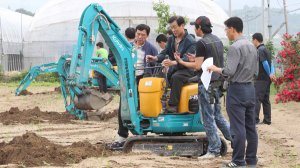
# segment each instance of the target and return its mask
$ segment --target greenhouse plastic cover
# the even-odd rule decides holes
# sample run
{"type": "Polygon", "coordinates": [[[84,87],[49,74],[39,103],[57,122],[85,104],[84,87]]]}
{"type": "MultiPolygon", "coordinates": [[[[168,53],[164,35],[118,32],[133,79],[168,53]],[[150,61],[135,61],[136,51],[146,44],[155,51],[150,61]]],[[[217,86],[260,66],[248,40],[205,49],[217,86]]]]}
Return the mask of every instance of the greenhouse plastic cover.
{"type": "Polygon", "coordinates": [[[7,9],[1,8],[0,9],[0,35],[1,35],[0,39],[2,39],[2,44],[0,40],[1,45],[0,49],[1,54],[21,54],[18,52],[22,50],[22,36],[24,39],[24,37],[33,18],[33,17],[22,14],[22,30],[23,34],[21,34],[21,14],[7,9]]]}
{"type": "MultiPolygon", "coordinates": [[[[124,34],[126,28],[131,26],[131,28],[143,23],[149,25],[151,28],[150,36],[146,39],[156,46],[159,51],[161,51],[155,40],[157,35],[154,31],[158,26],[157,17],[156,13],[153,9],[153,2],[158,2],[158,0],[100,0],[96,1],[92,0],[54,0],[49,2],[40,9],[39,9],[34,18],[25,37],[24,55],[25,57],[25,66],[30,64],[32,61],[33,66],[44,63],[57,62],[61,55],[72,54],[72,47],[77,44],[79,20],[84,9],[90,4],[95,2],[99,3],[121,28],[121,33],[124,34]]],[[[178,15],[185,15],[189,17],[189,21],[195,21],[197,17],[206,15],[205,16],[209,17],[213,26],[213,34],[214,34],[221,38],[226,39],[224,21],[229,17],[220,7],[210,0],[164,0],[165,4],[170,5],[170,13],[174,12],[178,15]]],[[[186,29],[187,27],[189,33],[195,34],[194,27],[187,24],[186,29]]],[[[104,41],[99,32],[97,41],[104,41]]]]}

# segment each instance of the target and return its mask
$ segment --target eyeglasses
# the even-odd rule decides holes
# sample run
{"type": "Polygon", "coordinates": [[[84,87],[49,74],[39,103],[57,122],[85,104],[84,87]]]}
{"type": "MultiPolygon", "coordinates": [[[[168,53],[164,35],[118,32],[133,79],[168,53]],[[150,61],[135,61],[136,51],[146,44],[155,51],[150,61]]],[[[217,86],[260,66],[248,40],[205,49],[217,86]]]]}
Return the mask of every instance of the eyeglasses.
{"type": "Polygon", "coordinates": [[[224,30],[225,32],[231,28],[225,28],[224,30]]]}
{"type": "Polygon", "coordinates": [[[146,34],[138,33],[137,32],[137,36],[147,37],[146,36],[146,34]]]}

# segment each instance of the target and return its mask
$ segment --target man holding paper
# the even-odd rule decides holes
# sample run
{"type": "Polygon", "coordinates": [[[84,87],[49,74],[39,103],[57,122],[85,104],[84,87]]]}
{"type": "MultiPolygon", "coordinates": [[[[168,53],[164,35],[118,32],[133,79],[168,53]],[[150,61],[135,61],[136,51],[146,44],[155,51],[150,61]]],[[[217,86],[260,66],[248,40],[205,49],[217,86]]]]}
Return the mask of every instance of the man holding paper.
{"type": "Polygon", "coordinates": [[[255,46],[244,37],[242,32],[243,30],[243,20],[237,17],[232,17],[227,20],[224,23],[226,27],[226,34],[229,40],[235,42],[228,48],[227,67],[224,68],[220,68],[213,65],[207,68],[208,71],[218,72],[224,76],[226,76],[229,83],[227,94],[226,110],[230,120],[230,129],[233,140],[233,146],[232,161],[222,164],[222,167],[230,168],[245,167],[256,167],[258,159],[257,157],[258,135],[256,130],[255,107],[255,90],[252,83],[253,77],[257,77],[259,70],[259,62],[258,52],[255,46]]]}
{"type": "Polygon", "coordinates": [[[229,123],[223,116],[221,112],[221,99],[222,93],[218,87],[214,87],[220,78],[220,74],[216,73],[211,73],[206,70],[208,66],[215,65],[219,67],[223,67],[223,44],[221,40],[216,36],[212,34],[211,24],[209,18],[203,16],[199,16],[196,21],[189,24],[195,25],[195,31],[196,35],[202,37],[196,44],[196,55],[188,53],[187,58],[190,62],[185,62],[177,55],[175,55],[175,59],[184,66],[198,71],[199,86],[198,87],[198,99],[200,108],[201,116],[203,119],[203,123],[209,142],[207,154],[198,158],[199,159],[221,157],[220,153],[221,143],[217,127],[221,130],[226,139],[232,141],[229,128],[229,123]]]}

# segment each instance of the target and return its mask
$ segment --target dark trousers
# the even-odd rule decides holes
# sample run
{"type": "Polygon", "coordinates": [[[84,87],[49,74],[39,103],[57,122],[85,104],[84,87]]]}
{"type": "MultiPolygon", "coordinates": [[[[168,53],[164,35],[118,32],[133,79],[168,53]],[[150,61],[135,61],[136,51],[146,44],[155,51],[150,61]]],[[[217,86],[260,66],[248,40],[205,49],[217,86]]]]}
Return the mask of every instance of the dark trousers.
{"type": "Polygon", "coordinates": [[[177,70],[174,74],[170,75],[168,73],[168,79],[170,84],[171,90],[170,99],[168,103],[171,106],[178,106],[180,99],[181,92],[182,86],[185,83],[187,83],[188,79],[192,77],[194,72],[191,71],[187,69],[183,69],[181,70],[177,70]]]}
{"type": "MultiPolygon", "coordinates": [[[[119,127],[118,132],[119,136],[126,138],[128,137],[128,129],[125,125],[124,127],[121,117],[121,96],[120,98],[119,108],[118,115],[118,119],[119,127]]],[[[136,83],[138,87],[139,84],[140,79],[144,78],[143,77],[143,75],[139,75],[141,76],[136,76],[136,83]]],[[[138,91],[138,88],[137,89],[138,91]]],[[[139,96],[138,97],[139,99],[139,96]]],[[[139,104],[139,101],[138,102],[139,104]]]]}
{"type": "Polygon", "coordinates": [[[105,92],[106,94],[107,90],[107,84],[106,79],[107,81],[106,76],[101,73],[97,71],[95,71],[95,75],[99,86],[99,91],[101,92],[105,92]]]}
{"type": "Polygon", "coordinates": [[[121,117],[121,96],[120,99],[119,107],[118,116],[118,122],[119,124],[118,135],[122,137],[127,138],[129,134],[128,133],[128,129],[125,125],[124,127],[121,117]]]}
{"type": "Polygon", "coordinates": [[[249,83],[250,84],[230,84],[228,88],[227,95],[226,109],[230,120],[230,130],[233,140],[233,146],[232,161],[240,166],[244,166],[246,161],[247,164],[256,165],[258,160],[256,154],[257,156],[258,137],[255,125],[256,125],[255,118],[255,90],[253,84],[249,83]],[[246,160],[245,157],[245,145],[247,139],[246,156],[246,160]]]}
{"type": "Polygon", "coordinates": [[[271,124],[271,104],[269,99],[270,95],[270,90],[271,80],[255,80],[254,87],[255,85],[256,103],[255,107],[255,111],[256,117],[255,115],[256,120],[256,124],[260,122],[259,116],[261,107],[261,103],[263,106],[263,111],[264,117],[263,122],[267,124],[271,124]]]}

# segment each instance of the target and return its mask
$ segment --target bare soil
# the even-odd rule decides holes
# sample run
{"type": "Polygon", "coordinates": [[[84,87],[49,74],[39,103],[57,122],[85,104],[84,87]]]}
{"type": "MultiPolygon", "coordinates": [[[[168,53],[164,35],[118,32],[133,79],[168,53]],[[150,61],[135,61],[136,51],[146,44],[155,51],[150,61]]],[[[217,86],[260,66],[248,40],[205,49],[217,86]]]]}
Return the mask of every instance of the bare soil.
{"type": "Polygon", "coordinates": [[[39,107],[34,107],[36,108],[21,111],[16,107],[10,107],[12,108],[8,111],[1,113],[0,114],[0,122],[4,124],[2,125],[18,124],[16,123],[27,124],[31,124],[29,123],[35,124],[47,122],[55,124],[60,124],[75,123],[75,122],[71,120],[78,120],[78,117],[67,112],[60,113],[56,112],[44,112],[40,111],[39,107]]]}
{"type": "Polygon", "coordinates": [[[32,95],[34,93],[29,92],[25,89],[26,90],[22,90],[20,93],[20,96],[32,95]]]}
{"type": "Polygon", "coordinates": [[[112,152],[104,150],[104,144],[96,146],[87,141],[83,141],[75,142],[70,145],[66,146],[56,144],[43,137],[38,136],[36,133],[28,133],[16,137],[8,143],[4,142],[0,143],[1,150],[0,151],[0,164],[16,164],[20,165],[22,164],[28,167],[39,166],[44,165],[61,166],[65,166],[68,164],[74,164],[78,163],[84,159],[92,157],[98,157],[102,156],[105,157],[110,156],[112,152]]]}
{"type": "MultiPolygon", "coordinates": [[[[0,168],[5,167],[78,167],[78,168],[107,167],[121,168],[126,167],[168,167],[215,168],[220,167],[222,163],[230,162],[232,155],[232,149],[230,149],[230,143],[227,141],[229,147],[227,155],[221,158],[202,160],[198,160],[194,158],[159,156],[154,154],[144,153],[133,153],[125,154],[121,152],[107,152],[102,155],[104,143],[109,143],[118,137],[117,109],[119,106],[119,100],[114,100],[104,108],[106,111],[105,115],[100,122],[79,120],[75,120],[73,115],[69,121],[62,117],[56,117],[65,113],[64,103],[60,93],[54,91],[54,87],[29,87],[26,89],[34,94],[23,96],[14,96],[14,89],[16,88],[0,86],[0,168]],[[42,119],[40,123],[32,122],[31,121],[48,115],[49,112],[49,118],[42,119]],[[30,111],[34,114],[27,120],[24,116],[32,114],[25,111],[30,111]],[[19,114],[7,120],[4,120],[14,114],[19,114]],[[8,125],[4,125],[6,121],[8,121],[8,125]],[[10,110],[13,114],[8,114],[10,110]],[[48,94],[40,94],[44,92],[48,94]]],[[[258,155],[258,167],[266,168],[269,167],[299,167],[300,163],[300,103],[292,102],[285,104],[275,104],[275,96],[271,96],[272,110],[272,125],[258,125],[257,129],[259,137],[258,155]]],[[[228,119],[224,106],[222,108],[223,115],[228,119]]],[[[260,119],[263,119],[262,108],[260,119]]]]}

